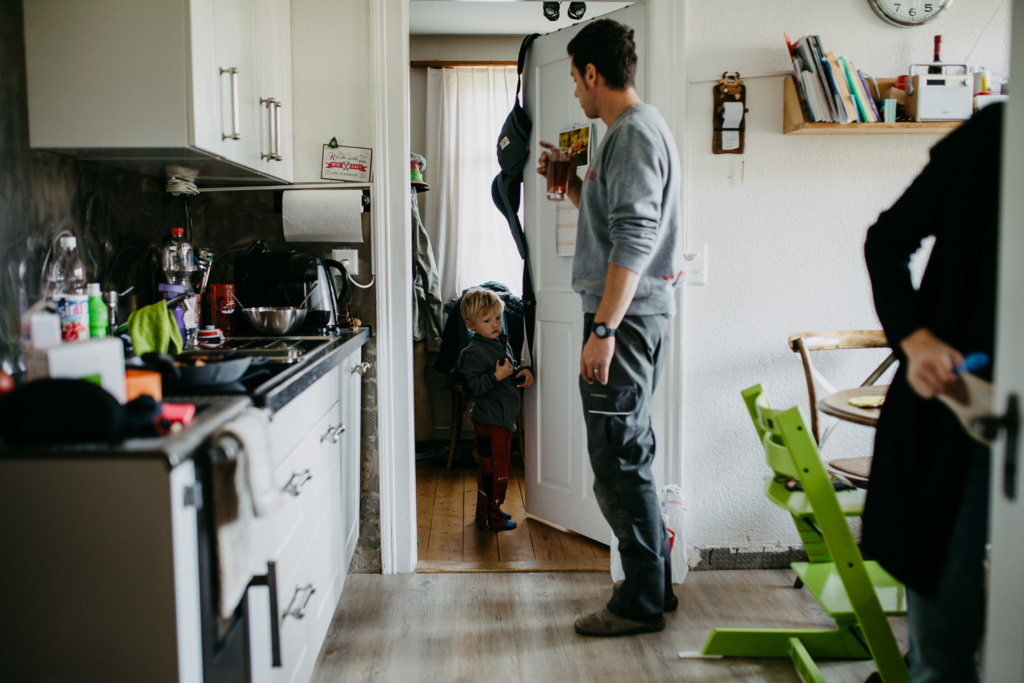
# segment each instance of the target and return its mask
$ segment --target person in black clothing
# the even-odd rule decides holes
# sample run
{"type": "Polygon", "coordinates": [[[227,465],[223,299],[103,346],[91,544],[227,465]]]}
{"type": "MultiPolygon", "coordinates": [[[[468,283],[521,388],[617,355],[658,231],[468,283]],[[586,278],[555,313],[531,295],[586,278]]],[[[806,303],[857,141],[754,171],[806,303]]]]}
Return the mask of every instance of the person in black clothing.
{"type": "Polygon", "coordinates": [[[509,478],[511,438],[521,403],[519,387],[531,387],[534,380],[532,370],[525,366],[519,366],[502,331],[503,302],[494,292],[483,288],[472,288],[463,295],[460,311],[467,327],[474,335],[460,355],[459,368],[474,399],[470,412],[474,428],[474,439],[479,456],[476,524],[478,528],[502,531],[515,529],[518,525],[499,507],[504,502],[509,478]]]}
{"type": "MultiPolygon", "coordinates": [[[[928,164],[893,206],[881,214],[867,234],[865,253],[876,310],[889,342],[900,361],[878,423],[870,481],[863,517],[863,548],[908,588],[910,681],[978,681],[976,654],[984,629],[983,563],[988,526],[988,449],[970,438],[951,411],[934,398],[941,393],[954,393],[958,367],[967,353],[982,352],[993,358],[995,326],[998,218],[1003,106],[991,104],[933,147],[928,164]],[[928,235],[936,238],[919,289],[913,287],[908,260],[928,235]]],[[[990,380],[991,366],[976,374],[990,380]]]]}

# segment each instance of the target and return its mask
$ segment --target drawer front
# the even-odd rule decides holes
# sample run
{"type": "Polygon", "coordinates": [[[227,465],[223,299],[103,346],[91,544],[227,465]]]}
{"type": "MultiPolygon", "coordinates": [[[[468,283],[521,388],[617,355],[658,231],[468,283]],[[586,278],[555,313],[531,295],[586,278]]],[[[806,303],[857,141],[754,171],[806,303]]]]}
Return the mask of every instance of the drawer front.
{"type": "Polygon", "coordinates": [[[270,446],[275,467],[288,456],[304,437],[339,399],[340,389],[339,368],[335,367],[283,408],[272,416],[269,431],[270,446]]]}

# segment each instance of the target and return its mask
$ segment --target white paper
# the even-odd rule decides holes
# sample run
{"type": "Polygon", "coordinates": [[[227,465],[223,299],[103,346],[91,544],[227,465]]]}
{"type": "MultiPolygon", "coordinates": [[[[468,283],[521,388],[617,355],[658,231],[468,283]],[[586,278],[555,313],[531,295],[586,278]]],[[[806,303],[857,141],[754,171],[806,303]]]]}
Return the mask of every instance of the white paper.
{"type": "Polygon", "coordinates": [[[735,130],[722,130],[722,150],[731,150],[739,148],[739,132],[735,130]]]}
{"type": "Polygon", "coordinates": [[[724,102],[724,112],[722,129],[738,129],[744,113],[744,102],[724,102]]]}
{"type": "Polygon", "coordinates": [[[555,215],[556,254],[560,256],[573,256],[575,252],[578,218],[579,213],[570,200],[566,199],[556,204],[555,215]]]}
{"type": "Polygon", "coordinates": [[[286,242],[363,242],[362,223],[362,192],[357,189],[317,189],[313,190],[287,190],[283,192],[282,208],[284,237],[286,242]]]}

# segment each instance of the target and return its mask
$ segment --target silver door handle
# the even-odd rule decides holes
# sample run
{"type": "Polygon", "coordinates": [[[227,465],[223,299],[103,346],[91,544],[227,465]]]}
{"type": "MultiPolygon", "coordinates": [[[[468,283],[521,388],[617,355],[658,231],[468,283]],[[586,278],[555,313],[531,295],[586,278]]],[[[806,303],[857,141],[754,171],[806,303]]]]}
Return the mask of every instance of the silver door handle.
{"type": "Polygon", "coordinates": [[[282,620],[289,615],[296,619],[300,619],[304,618],[307,606],[312,594],[316,592],[315,585],[311,582],[304,586],[296,587],[295,592],[287,610],[283,613],[282,620]],[[305,597],[301,604],[297,604],[299,597],[301,593],[305,593],[305,597]]]}
{"type": "Polygon", "coordinates": [[[352,368],[351,372],[363,376],[372,368],[372,364],[368,362],[363,362],[356,365],[352,368]]]}
{"type": "Polygon", "coordinates": [[[283,105],[280,101],[275,101],[274,106],[274,140],[275,142],[272,160],[277,161],[282,161],[283,159],[281,152],[281,126],[280,124],[281,116],[280,112],[283,105]]]}
{"type": "Polygon", "coordinates": [[[328,441],[332,443],[338,443],[340,439],[340,435],[346,431],[346,426],[342,423],[334,427],[330,427],[320,439],[321,443],[328,441]]]}
{"type": "Polygon", "coordinates": [[[240,140],[240,129],[239,98],[238,81],[238,68],[233,67],[226,69],[220,67],[220,75],[227,73],[231,75],[232,122],[232,131],[230,135],[222,133],[222,140],[232,139],[233,140],[240,140]]]}
{"type": "Polygon", "coordinates": [[[288,481],[283,487],[283,491],[289,494],[297,497],[300,493],[304,485],[310,481],[313,477],[310,470],[307,468],[298,473],[293,473],[288,481]]]}
{"type": "Polygon", "coordinates": [[[268,135],[268,142],[267,153],[261,153],[261,159],[274,160],[276,155],[277,142],[275,138],[274,113],[274,108],[277,102],[274,98],[261,98],[259,101],[261,105],[265,105],[267,111],[268,135]]]}

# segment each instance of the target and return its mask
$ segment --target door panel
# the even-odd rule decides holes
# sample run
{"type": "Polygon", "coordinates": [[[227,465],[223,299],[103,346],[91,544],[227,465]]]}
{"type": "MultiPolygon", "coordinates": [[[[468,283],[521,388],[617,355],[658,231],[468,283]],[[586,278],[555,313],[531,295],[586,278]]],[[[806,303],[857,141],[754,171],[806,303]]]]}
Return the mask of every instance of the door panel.
{"type": "MultiPolygon", "coordinates": [[[[537,300],[535,363],[538,380],[536,390],[526,391],[526,508],[529,513],[606,544],[612,535],[592,495],[593,478],[587,452],[586,435],[578,387],[580,350],[582,346],[582,310],[579,296],[571,290],[572,257],[558,256],[555,249],[555,202],[547,201],[545,180],[533,172],[533,159],[524,173],[524,218],[537,300]]],[[[539,155],[539,140],[555,142],[559,132],[565,128],[589,123],[575,97],[566,45],[584,24],[540,37],[532,45],[524,72],[524,105],[533,122],[530,150],[539,155]]],[[[639,96],[644,99],[646,11],[640,4],[604,16],[633,27],[639,55],[636,83],[639,96]]],[[[597,145],[601,143],[606,127],[599,119],[596,123],[597,145]]],[[[659,443],[665,442],[657,433],[659,443]]]]}

